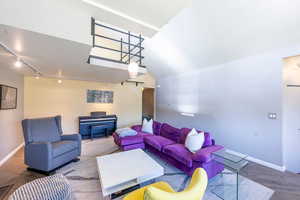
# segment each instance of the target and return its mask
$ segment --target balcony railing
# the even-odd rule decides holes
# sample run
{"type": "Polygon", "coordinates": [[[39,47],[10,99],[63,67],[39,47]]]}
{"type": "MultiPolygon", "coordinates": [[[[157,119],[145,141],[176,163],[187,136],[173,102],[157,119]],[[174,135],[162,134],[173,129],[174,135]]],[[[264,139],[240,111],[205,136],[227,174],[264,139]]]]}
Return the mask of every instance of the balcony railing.
{"type": "Polygon", "coordinates": [[[140,35],[133,34],[129,30],[128,32],[102,24],[98,22],[93,18],[91,18],[91,34],[93,38],[93,45],[92,43],[93,48],[89,57],[88,62],[90,63],[91,58],[124,64],[128,64],[132,62],[136,62],[139,66],[145,68],[143,61],[144,57],[142,54],[144,49],[143,44],[144,38],[140,35]]]}

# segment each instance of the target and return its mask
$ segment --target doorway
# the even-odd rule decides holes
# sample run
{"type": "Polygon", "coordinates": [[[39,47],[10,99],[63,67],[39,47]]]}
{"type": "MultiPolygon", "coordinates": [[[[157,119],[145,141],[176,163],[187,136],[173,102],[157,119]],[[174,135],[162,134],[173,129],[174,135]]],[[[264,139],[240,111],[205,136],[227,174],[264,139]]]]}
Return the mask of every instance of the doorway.
{"type": "Polygon", "coordinates": [[[148,121],[149,120],[154,118],[154,95],[155,89],[153,88],[144,88],[142,94],[142,121],[145,117],[148,121]]]}
{"type": "Polygon", "coordinates": [[[300,173],[300,159],[299,155],[300,149],[300,104],[300,78],[300,56],[291,56],[293,57],[284,58],[283,79],[283,115],[282,119],[283,129],[283,153],[284,165],[288,171],[296,173],[300,173]]]}

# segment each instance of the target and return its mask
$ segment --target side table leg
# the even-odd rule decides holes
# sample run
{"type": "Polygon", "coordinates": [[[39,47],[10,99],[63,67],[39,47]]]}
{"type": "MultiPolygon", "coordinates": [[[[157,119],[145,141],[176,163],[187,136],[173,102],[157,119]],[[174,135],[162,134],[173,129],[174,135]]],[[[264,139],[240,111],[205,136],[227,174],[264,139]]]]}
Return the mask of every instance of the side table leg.
{"type": "Polygon", "coordinates": [[[239,172],[237,172],[236,175],[237,176],[236,179],[237,183],[236,184],[237,189],[236,187],[237,190],[236,194],[237,196],[237,198],[235,199],[239,200],[239,172]]]}

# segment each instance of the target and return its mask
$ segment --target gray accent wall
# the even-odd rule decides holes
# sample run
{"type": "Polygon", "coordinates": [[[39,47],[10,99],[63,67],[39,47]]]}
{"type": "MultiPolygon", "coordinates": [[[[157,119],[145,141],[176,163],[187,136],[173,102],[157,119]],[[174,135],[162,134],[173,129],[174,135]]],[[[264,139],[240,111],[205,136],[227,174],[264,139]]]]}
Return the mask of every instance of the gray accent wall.
{"type": "Polygon", "coordinates": [[[0,64],[0,84],[2,84],[18,88],[18,102],[17,109],[7,110],[0,110],[0,162],[9,155],[9,154],[23,143],[23,138],[21,126],[21,122],[23,118],[23,96],[24,80],[23,75],[21,75],[12,70],[8,69],[0,64]]]}
{"type": "Polygon", "coordinates": [[[145,54],[147,67],[157,77],[157,104],[156,116],[159,121],[168,122],[177,127],[192,127],[211,132],[217,143],[222,145],[231,150],[246,154],[252,157],[281,167],[285,165],[283,157],[282,107],[283,103],[283,58],[300,54],[300,40],[295,31],[288,31],[289,35],[283,29],[288,30],[297,29],[296,24],[290,23],[292,18],[288,13],[280,11],[294,7],[287,2],[281,0],[272,5],[274,9],[262,9],[271,5],[257,0],[249,2],[229,1],[193,1],[192,5],[170,21],[157,35],[147,41],[145,54]],[[282,19],[280,26],[272,21],[273,14],[282,19]],[[277,113],[277,119],[268,119],[268,113],[277,113]],[[194,117],[184,116],[180,113],[193,113],[194,117]]]}
{"type": "Polygon", "coordinates": [[[281,106],[282,102],[281,87],[281,74],[282,68],[280,60],[275,57],[270,56],[262,57],[258,56],[240,60],[202,70],[194,70],[180,75],[164,78],[160,78],[157,83],[161,86],[157,90],[157,119],[160,121],[168,122],[178,127],[192,127],[211,132],[218,143],[232,150],[249,155],[255,158],[283,166],[281,131],[281,106]],[[279,119],[275,120],[268,119],[268,113],[277,113],[279,119]],[[194,113],[195,117],[184,116],[180,113],[194,113]]]}

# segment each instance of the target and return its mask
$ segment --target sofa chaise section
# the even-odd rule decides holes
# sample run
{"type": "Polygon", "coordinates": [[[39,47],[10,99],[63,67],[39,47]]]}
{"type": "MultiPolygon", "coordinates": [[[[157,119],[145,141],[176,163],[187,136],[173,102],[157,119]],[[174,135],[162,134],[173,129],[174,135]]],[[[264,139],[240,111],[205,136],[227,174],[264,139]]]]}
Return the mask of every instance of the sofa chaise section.
{"type": "Polygon", "coordinates": [[[154,121],[153,126],[153,135],[142,131],[142,126],[140,125],[135,125],[131,127],[133,130],[137,131],[137,135],[133,136],[121,137],[119,137],[117,133],[113,133],[114,142],[119,146],[121,150],[125,151],[139,148],[144,149],[145,147],[144,139],[149,136],[159,135],[162,124],[158,122],[154,121]]]}

